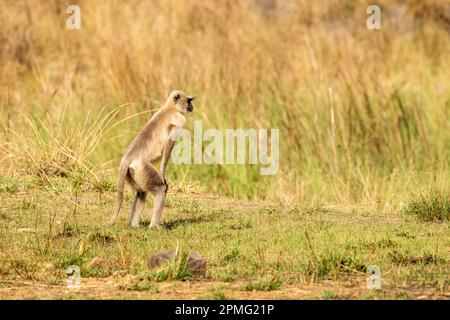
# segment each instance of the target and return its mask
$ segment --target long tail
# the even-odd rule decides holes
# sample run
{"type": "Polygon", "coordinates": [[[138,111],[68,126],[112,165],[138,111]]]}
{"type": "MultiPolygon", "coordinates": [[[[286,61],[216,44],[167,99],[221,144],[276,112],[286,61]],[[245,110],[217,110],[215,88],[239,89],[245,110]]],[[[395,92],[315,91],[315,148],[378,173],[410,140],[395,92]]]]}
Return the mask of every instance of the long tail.
{"type": "Polygon", "coordinates": [[[118,196],[115,211],[112,216],[108,224],[108,226],[112,226],[115,222],[119,214],[121,208],[124,195],[124,191],[126,176],[128,172],[128,163],[124,162],[126,163],[122,163],[120,170],[120,174],[118,188],[118,196]]]}

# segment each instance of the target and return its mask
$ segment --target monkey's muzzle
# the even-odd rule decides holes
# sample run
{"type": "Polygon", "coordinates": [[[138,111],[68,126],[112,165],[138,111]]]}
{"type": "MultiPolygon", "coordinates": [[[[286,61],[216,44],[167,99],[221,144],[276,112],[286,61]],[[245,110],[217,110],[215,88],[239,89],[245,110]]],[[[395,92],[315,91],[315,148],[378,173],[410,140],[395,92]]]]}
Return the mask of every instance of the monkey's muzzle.
{"type": "Polygon", "coordinates": [[[192,102],[195,98],[196,97],[190,96],[188,98],[187,96],[187,101],[188,105],[187,108],[188,112],[192,112],[193,111],[193,107],[192,102]]]}

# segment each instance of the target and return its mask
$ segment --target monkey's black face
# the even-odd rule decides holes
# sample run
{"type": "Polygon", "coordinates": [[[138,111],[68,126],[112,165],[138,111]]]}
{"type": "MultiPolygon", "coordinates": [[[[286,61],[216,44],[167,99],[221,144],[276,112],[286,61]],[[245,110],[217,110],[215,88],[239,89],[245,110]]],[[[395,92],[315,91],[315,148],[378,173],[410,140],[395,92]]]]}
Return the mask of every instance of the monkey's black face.
{"type": "Polygon", "coordinates": [[[191,96],[189,97],[187,97],[187,111],[189,112],[193,112],[193,108],[192,101],[196,98],[191,96]]]}
{"type": "Polygon", "coordinates": [[[193,108],[192,101],[196,98],[193,96],[188,96],[184,93],[180,91],[173,91],[170,96],[172,98],[176,108],[181,112],[184,113],[189,113],[193,112],[193,108]]]}

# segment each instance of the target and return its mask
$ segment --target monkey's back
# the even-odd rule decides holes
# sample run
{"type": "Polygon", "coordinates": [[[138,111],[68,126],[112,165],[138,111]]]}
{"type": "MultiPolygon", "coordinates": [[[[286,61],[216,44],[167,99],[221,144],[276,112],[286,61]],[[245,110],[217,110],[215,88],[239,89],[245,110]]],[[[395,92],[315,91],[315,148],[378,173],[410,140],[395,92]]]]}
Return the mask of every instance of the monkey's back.
{"type": "Polygon", "coordinates": [[[125,155],[128,158],[138,158],[151,163],[158,161],[162,155],[164,147],[168,142],[170,130],[170,122],[166,114],[168,110],[163,108],[154,114],[130,145],[125,155]]]}

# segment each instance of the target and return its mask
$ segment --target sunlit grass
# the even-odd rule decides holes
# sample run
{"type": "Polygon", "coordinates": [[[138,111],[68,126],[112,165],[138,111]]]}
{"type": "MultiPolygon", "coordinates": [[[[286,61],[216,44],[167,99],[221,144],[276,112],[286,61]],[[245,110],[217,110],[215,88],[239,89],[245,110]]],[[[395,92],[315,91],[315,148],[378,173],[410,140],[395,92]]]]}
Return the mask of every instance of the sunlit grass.
{"type": "Polygon", "coordinates": [[[74,31],[63,28],[66,17],[64,4],[59,2],[24,4],[29,9],[3,2],[0,11],[9,13],[3,18],[1,36],[8,38],[8,49],[0,56],[2,80],[0,84],[1,173],[9,176],[19,167],[34,168],[47,173],[68,174],[75,180],[90,178],[97,184],[102,175],[108,175],[115,181],[120,157],[136,133],[172,89],[181,89],[197,96],[194,119],[204,121],[204,128],[280,128],[280,171],[274,176],[262,177],[257,166],[223,165],[170,166],[169,178],[197,184],[216,193],[243,199],[265,198],[274,200],[349,204],[364,203],[377,210],[398,210],[399,198],[405,197],[407,188],[431,184],[438,177],[449,180],[450,136],[442,133],[449,128],[450,83],[447,74],[450,59],[446,59],[450,43],[445,21],[438,18],[445,10],[445,0],[426,5],[416,0],[399,9],[389,1],[379,3],[384,10],[382,31],[370,31],[365,28],[366,2],[318,4],[301,0],[291,5],[282,1],[275,7],[265,6],[256,1],[232,1],[228,4],[173,0],[161,2],[137,1],[116,6],[107,1],[100,3],[81,2],[82,29],[74,31]],[[398,29],[396,18],[404,20],[402,31],[398,29]],[[420,17],[421,24],[412,24],[420,17]]]}
{"type": "MultiPolygon", "coordinates": [[[[177,239],[188,249],[196,250],[208,259],[208,281],[226,283],[242,295],[288,290],[289,286],[330,281],[341,283],[355,277],[363,277],[368,265],[379,265],[388,286],[429,286],[441,295],[448,286],[448,235],[450,175],[450,47],[448,1],[381,1],[383,30],[366,29],[366,0],[317,2],[305,1],[257,1],[135,0],[117,3],[113,1],[80,1],[82,30],[65,30],[66,3],[61,1],[0,1],[0,245],[0,275],[2,279],[45,282],[49,285],[65,283],[63,269],[73,263],[80,265],[83,275],[92,278],[125,277],[122,289],[157,294],[161,283],[191,279],[176,261],[160,275],[148,271],[143,260],[150,251],[174,248],[177,239]],[[187,130],[193,130],[193,120],[203,120],[203,128],[278,128],[280,132],[280,169],[274,176],[261,176],[257,165],[168,165],[169,188],[162,230],[126,229],[124,219],[110,230],[103,227],[113,208],[119,161],[132,139],[169,93],[176,88],[196,96],[193,118],[187,121],[187,130]]],[[[209,291],[209,298],[235,297],[225,286],[209,291]]],[[[343,294],[331,288],[315,296],[340,299],[343,294]]],[[[126,203],[132,196],[127,188],[126,203]]]]}

